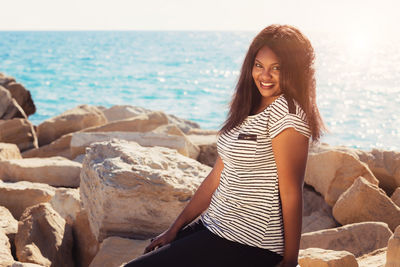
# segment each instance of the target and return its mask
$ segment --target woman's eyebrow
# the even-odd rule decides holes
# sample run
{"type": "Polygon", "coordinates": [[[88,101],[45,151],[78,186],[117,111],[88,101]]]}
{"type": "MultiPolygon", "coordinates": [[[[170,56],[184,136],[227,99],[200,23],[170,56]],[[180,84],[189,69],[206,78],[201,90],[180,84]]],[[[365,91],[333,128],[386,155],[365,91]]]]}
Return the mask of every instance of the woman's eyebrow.
{"type": "MultiPolygon", "coordinates": [[[[255,58],[255,61],[263,65],[261,61],[259,59],[255,58]]],[[[279,65],[279,62],[275,62],[270,65],[279,65]]]]}

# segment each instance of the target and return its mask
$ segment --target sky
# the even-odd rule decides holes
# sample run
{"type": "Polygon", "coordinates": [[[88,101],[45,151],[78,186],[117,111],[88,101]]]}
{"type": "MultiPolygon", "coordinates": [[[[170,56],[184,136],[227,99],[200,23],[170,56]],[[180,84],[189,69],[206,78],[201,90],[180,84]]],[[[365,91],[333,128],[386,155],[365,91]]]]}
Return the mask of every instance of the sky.
{"type": "Polygon", "coordinates": [[[367,29],[379,33],[389,33],[397,30],[400,20],[396,14],[400,8],[400,1],[392,0],[337,0],[333,1],[319,0],[273,0],[161,0],[19,0],[0,0],[0,4],[5,10],[0,17],[0,30],[212,30],[257,31],[272,23],[289,24],[299,27],[305,31],[344,31],[363,30],[367,29]]]}

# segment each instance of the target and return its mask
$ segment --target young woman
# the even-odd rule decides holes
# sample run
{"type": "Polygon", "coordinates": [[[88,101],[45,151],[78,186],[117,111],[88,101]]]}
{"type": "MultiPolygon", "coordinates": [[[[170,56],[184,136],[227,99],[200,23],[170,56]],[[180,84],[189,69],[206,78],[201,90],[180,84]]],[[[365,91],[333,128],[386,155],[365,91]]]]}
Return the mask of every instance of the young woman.
{"type": "Polygon", "coordinates": [[[188,204],[169,229],[153,239],[147,247],[144,255],[130,262],[126,266],[272,266],[278,265],[286,267],[296,266],[297,262],[302,222],[302,191],[310,136],[315,141],[319,139],[323,123],[316,104],[315,82],[313,65],[314,61],[314,51],[308,39],[297,28],[286,25],[271,25],[260,32],[254,39],[246,55],[227,119],[220,131],[217,144],[218,156],[213,169],[200,186],[188,204]]]}

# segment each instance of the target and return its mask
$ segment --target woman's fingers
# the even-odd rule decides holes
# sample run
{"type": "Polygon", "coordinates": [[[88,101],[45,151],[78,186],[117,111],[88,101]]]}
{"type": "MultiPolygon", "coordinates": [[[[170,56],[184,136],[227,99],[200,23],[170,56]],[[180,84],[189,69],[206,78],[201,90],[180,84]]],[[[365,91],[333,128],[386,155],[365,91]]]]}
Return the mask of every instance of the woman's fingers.
{"type": "Polygon", "coordinates": [[[163,240],[157,239],[151,239],[151,243],[146,247],[144,253],[145,253],[149,252],[153,250],[157,247],[162,247],[160,246],[164,245],[162,241],[163,240]]]}

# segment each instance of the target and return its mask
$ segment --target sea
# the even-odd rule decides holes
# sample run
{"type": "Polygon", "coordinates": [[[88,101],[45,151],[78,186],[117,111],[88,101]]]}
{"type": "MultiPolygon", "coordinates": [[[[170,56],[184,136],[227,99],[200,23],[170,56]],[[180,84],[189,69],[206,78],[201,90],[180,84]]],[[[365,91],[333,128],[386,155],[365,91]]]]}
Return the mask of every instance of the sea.
{"type": "MultiPolygon", "coordinates": [[[[158,110],[197,122],[203,129],[218,129],[226,118],[230,102],[246,51],[256,32],[214,31],[1,31],[0,36],[0,72],[13,77],[31,92],[37,111],[28,118],[36,125],[80,104],[87,104],[108,107],[115,105],[133,105],[158,110]]],[[[400,50],[398,39],[351,35],[345,37],[326,32],[319,32],[308,35],[316,52],[317,104],[328,130],[320,140],[331,145],[342,145],[369,151],[374,148],[388,150],[400,151],[400,50]]]]}

